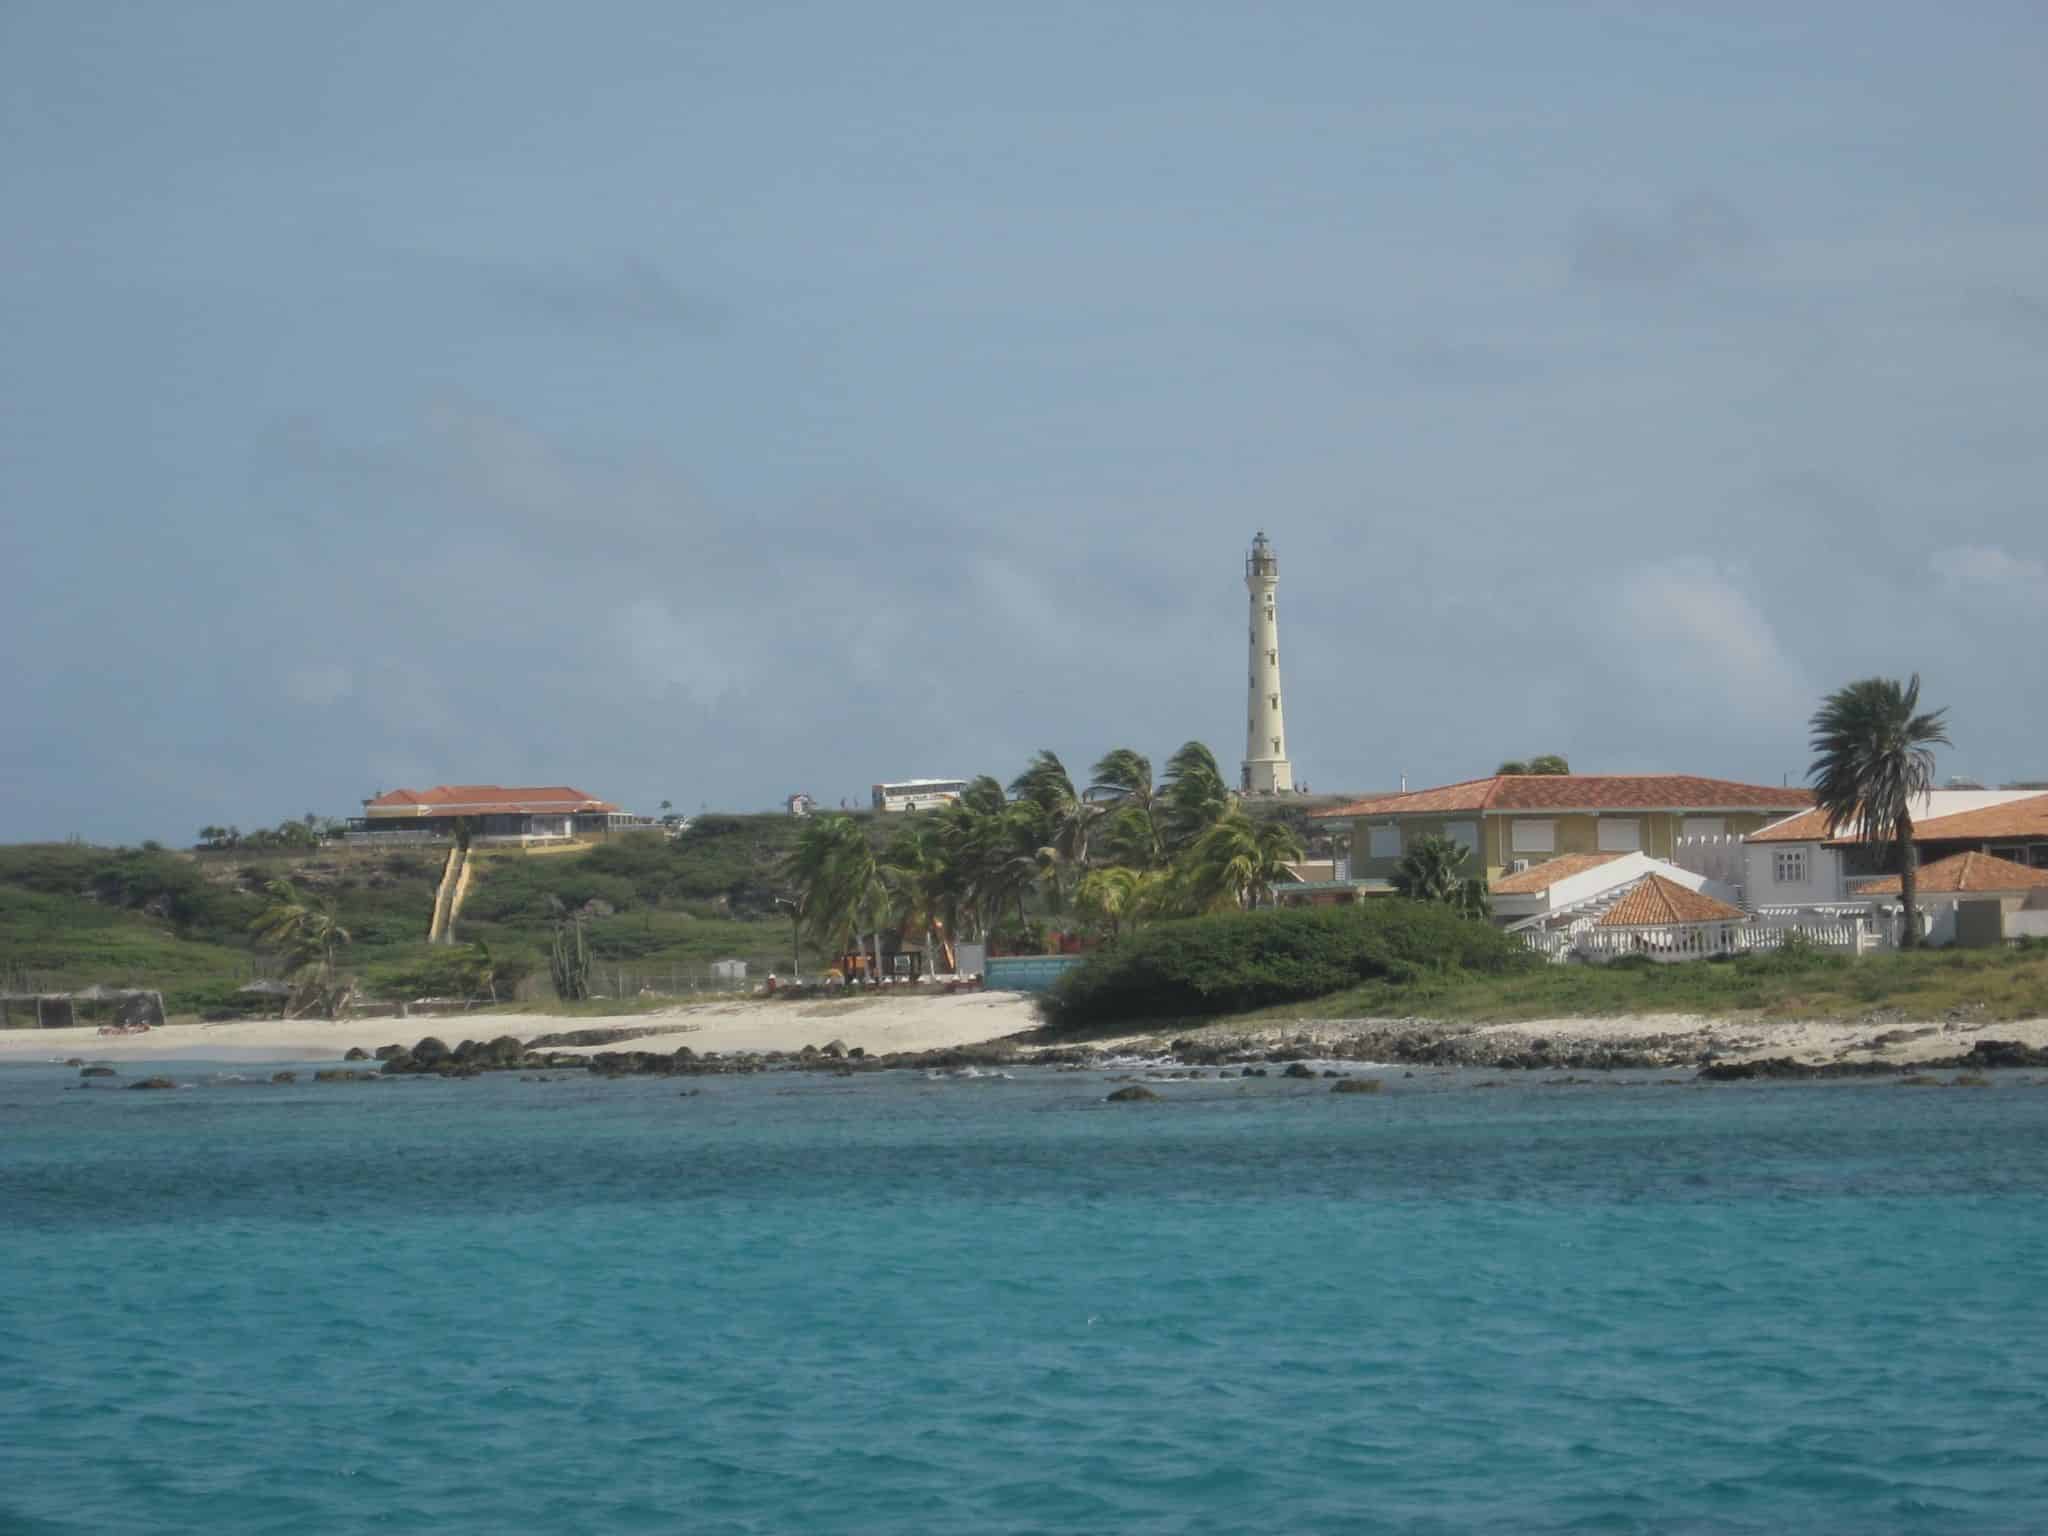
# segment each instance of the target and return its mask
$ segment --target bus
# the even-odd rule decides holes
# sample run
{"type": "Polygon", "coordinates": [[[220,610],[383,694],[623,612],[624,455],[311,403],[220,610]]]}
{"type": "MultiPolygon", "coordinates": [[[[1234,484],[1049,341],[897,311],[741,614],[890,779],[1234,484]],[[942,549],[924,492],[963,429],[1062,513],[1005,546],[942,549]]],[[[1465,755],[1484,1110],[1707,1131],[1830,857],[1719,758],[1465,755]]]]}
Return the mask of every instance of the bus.
{"type": "Polygon", "coordinates": [[[913,779],[872,785],[872,804],[875,811],[889,813],[936,809],[960,802],[968,781],[957,779],[913,779]]]}

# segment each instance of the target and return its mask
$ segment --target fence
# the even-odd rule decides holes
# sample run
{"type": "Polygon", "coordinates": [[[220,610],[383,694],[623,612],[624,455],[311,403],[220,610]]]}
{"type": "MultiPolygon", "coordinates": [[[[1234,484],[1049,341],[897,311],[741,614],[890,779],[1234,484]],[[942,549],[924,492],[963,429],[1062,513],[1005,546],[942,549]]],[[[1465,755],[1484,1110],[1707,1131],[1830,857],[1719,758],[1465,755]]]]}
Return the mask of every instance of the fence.
{"type": "Polygon", "coordinates": [[[1528,949],[1558,963],[1575,956],[1599,963],[1635,954],[1659,961],[1677,961],[1774,950],[1792,943],[1861,955],[1895,946],[1897,922],[1891,915],[1850,909],[1840,911],[1779,909],[1747,920],[1657,927],[1601,927],[1596,916],[1583,918],[1557,930],[1533,926],[1515,931],[1528,949]]]}

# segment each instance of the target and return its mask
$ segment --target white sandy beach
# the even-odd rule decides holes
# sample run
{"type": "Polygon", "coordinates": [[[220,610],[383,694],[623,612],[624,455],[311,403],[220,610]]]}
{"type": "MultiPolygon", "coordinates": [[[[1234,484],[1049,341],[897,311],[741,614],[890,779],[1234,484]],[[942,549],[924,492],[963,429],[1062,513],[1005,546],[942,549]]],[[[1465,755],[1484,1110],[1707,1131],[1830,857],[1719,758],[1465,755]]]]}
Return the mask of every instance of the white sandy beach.
{"type": "MultiPolygon", "coordinates": [[[[486,1039],[509,1034],[524,1041],[565,1031],[614,1027],[672,1030],[644,1041],[644,1048],[670,1051],[684,1044],[698,1051],[796,1051],[836,1039],[874,1054],[980,1043],[1037,1026],[1029,997],[1015,992],[817,1001],[737,999],[608,1017],[479,1012],[431,1017],[330,1021],[314,1019],[171,1024],[137,1036],[102,1036],[92,1027],[0,1031],[0,1062],[80,1059],[107,1062],[193,1060],[241,1062],[338,1060],[351,1046],[371,1050],[386,1043],[410,1044],[430,1034],[453,1044],[464,1038],[486,1039]]],[[[633,1042],[581,1049],[634,1049],[633,1042]]]]}

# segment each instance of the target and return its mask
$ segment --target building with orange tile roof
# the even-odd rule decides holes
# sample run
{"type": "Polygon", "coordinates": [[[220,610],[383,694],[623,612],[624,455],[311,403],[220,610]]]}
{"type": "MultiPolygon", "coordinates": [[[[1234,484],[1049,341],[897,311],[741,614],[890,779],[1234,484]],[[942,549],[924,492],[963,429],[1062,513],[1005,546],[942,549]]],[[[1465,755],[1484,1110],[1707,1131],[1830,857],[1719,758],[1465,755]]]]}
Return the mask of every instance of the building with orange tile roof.
{"type": "MultiPolygon", "coordinates": [[[[1895,855],[1890,845],[1871,846],[1850,827],[1832,828],[1818,809],[1783,818],[1746,838],[1744,891],[1752,906],[1810,904],[1859,899],[1868,891],[1868,879],[1891,873],[1895,855]]],[[[1962,853],[1977,852],[2032,869],[2048,869],[2048,794],[2035,791],[1932,791],[1913,803],[1914,842],[1924,866],[1962,853]]]]}
{"type": "Polygon", "coordinates": [[[1675,859],[1683,839],[1734,839],[1813,804],[1809,791],[1682,774],[1570,775],[1499,775],[1400,794],[1375,796],[1315,814],[1319,818],[1353,822],[1352,869],[1355,876],[1390,878],[1404,853],[1425,837],[1444,836],[1472,851],[1474,872],[1485,872],[1490,884],[1561,856],[1641,852],[1665,860],[1675,859]]]}
{"type": "Polygon", "coordinates": [[[435,841],[455,837],[465,825],[476,840],[488,842],[556,841],[647,825],[646,820],[622,811],[617,805],[570,786],[508,786],[493,784],[465,784],[385,791],[363,801],[364,815],[350,820],[348,830],[351,840],[435,841]]]}

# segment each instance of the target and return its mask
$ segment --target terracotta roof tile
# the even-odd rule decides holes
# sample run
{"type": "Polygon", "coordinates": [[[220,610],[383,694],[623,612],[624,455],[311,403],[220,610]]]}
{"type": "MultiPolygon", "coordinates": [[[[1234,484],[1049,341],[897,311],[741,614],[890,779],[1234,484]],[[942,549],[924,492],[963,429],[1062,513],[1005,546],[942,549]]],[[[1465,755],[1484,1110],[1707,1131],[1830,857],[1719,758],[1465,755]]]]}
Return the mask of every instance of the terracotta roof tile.
{"type": "Polygon", "coordinates": [[[1928,841],[2018,838],[2048,838],[2048,793],[2004,804],[1927,820],[1916,827],[1916,841],[1928,841]]]}
{"type": "Polygon", "coordinates": [[[1561,880],[1627,856],[1620,852],[1567,853],[1534,865],[1528,870],[1506,876],[1492,883],[1491,892],[1496,895],[1528,895],[1542,893],[1561,880]]]}
{"type": "MultiPolygon", "coordinates": [[[[1915,842],[2048,838],[2048,793],[2014,799],[2005,803],[1938,816],[1922,815],[1915,823],[1915,842]]],[[[1846,827],[1838,835],[1829,837],[1825,813],[1816,809],[1792,817],[1748,835],[1748,842],[1798,842],[1825,841],[1842,847],[1862,842],[1846,827]]]]}
{"type": "Polygon", "coordinates": [[[1632,927],[1742,920],[1747,916],[1740,909],[1653,873],[1646,876],[1599,919],[1599,927],[1632,927]]]}
{"type": "Polygon", "coordinates": [[[365,802],[367,809],[474,814],[514,814],[532,812],[615,811],[617,807],[569,786],[443,785],[420,791],[405,789],[392,790],[365,802]]]}
{"type": "MultiPolygon", "coordinates": [[[[1968,851],[1933,862],[1917,871],[1917,894],[1992,894],[2048,888],[2048,869],[2036,869],[1977,851],[1968,851]]],[[[1901,876],[1894,875],[1858,885],[1854,893],[1859,896],[1902,895],[1901,876]]]]}
{"type": "Polygon", "coordinates": [[[1436,814],[1459,811],[1551,810],[1562,811],[1633,810],[1703,811],[1712,810],[1798,810],[1813,803],[1808,790],[1757,785],[1688,775],[1502,775],[1402,794],[1370,798],[1314,815],[1322,818],[1379,815],[1436,814]]]}

